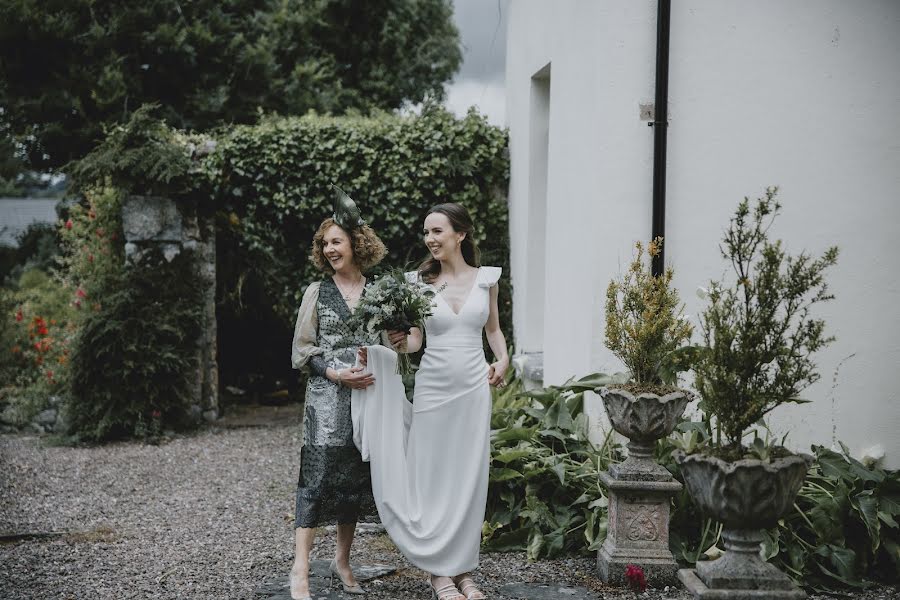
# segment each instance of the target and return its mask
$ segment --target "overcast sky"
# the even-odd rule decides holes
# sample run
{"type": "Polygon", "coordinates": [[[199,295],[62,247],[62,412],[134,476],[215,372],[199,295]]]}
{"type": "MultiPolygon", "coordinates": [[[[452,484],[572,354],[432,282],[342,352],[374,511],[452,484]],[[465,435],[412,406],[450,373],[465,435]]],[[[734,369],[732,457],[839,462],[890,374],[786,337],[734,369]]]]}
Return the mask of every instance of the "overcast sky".
{"type": "Polygon", "coordinates": [[[447,86],[446,106],[457,115],[464,115],[470,106],[475,105],[493,124],[505,126],[505,95],[504,91],[506,36],[506,19],[509,0],[453,0],[455,21],[460,32],[463,50],[463,63],[452,83],[447,86]]]}

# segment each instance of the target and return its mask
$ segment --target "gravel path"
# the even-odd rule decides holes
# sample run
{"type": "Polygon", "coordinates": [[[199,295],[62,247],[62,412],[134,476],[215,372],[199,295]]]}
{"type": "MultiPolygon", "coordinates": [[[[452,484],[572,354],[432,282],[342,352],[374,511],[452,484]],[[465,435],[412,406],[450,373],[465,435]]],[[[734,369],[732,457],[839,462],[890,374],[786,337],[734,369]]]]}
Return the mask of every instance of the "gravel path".
{"type": "MultiPolygon", "coordinates": [[[[279,425],[209,430],[192,436],[176,437],[158,446],[124,442],[96,448],[51,447],[35,436],[0,435],[0,534],[50,534],[19,539],[0,545],[0,598],[83,599],[256,599],[260,588],[284,578],[292,562],[292,518],[299,440],[294,412],[279,425]]],[[[527,564],[522,554],[484,554],[478,576],[492,599],[502,600],[499,585],[511,582],[554,582],[591,588],[599,598],[636,598],[635,594],[603,586],[595,577],[593,559],[572,558],[527,564]]],[[[360,535],[353,551],[353,562],[394,564],[398,572],[367,584],[369,598],[413,599],[430,597],[423,572],[407,564],[387,537],[377,531],[360,535]]],[[[327,530],[318,538],[314,557],[328,558],[334,549],[334,533],[327,530]]],[[[652,591],[640,598],[685,600],[689,597],[678,589],[652,591]]],[[[857,597],[873,599],[900,598],[899,592],[882,588],[857,597]]]]}

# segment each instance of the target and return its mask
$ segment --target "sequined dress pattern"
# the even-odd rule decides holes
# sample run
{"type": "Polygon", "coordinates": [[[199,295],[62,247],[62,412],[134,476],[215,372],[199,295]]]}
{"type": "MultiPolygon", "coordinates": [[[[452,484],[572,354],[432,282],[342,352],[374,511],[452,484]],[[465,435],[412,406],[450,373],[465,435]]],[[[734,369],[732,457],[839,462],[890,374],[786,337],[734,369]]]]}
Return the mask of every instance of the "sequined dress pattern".
{"type": "MultiPolygon", "coordinates": [[[[314,527],[331,523],[354,523],[361,518],[376,515],[371,492],[369,465],[361,460],[360,453],[354,445],[350,408],[351,391],[347,387],[336,384],[321,376],[311,375],[307,383],[304,413],[301,461],[296,500],[296,527],[314,527]]],[[[336,370],[354,365],[357,350],[360,346],[377,344],[379,336],[350,328],[347,323],[352,314],[332,278],[325,278],[320,285],[316,306],[318,325],[316,344],[328,366],[336,370]]]]}

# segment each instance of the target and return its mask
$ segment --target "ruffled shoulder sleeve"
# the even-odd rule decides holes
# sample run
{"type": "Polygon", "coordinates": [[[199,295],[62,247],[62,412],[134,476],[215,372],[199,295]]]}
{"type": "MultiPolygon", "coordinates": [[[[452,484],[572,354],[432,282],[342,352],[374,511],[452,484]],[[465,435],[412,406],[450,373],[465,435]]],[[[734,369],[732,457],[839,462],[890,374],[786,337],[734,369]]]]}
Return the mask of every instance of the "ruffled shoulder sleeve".
{"type": "Polygon", "coordinates": [[[478,277],[479,277],[478,285],[483,288],[490,288],[496,285],[502,272],[502,268],[490,266],[482,266],[479,271],[478,277]]]}
{"type": "Polygon", "coordinates": [[[317,312],[317,303],[319,295],[320,282],[313,282],[305,292],[298,312],[292,346],[291,361],[293,369],[299,369],[306,365],[311,357],[322,353],[321,349],[316,346],[318,325],[317,312]]]}

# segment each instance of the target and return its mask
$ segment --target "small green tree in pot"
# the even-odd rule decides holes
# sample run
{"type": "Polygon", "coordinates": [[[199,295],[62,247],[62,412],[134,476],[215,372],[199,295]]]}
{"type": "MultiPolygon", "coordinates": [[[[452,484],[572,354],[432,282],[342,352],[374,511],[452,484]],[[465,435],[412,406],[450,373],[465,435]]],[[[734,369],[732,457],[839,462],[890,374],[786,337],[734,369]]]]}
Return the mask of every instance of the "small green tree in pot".
{"type": "Polygon", "coordinates": [[[690,454],[678,450],[673,455],[681,469],[687,489],[701,511],[722,523],[726,554],[714,561],[697,563],[696,570],[682,570],[679,577],[697,597],[745,598],[750,590],[769,598],[805,598],[788,577],[758,557],[763,530],[774,526],[792,504],[805,478],[811,457],[762,443],[757,437],[749,447],[743,444],[748,432],[772,410],[785,403],[801,403],[800,392],[819,378],[812,355],[834,339],[825,334],[825,322],[812,316],[814,305],[831,299],[824,277],[826,269],[836,263],[838,250],[833,246],[817,259],[804,252],[794,257],[787,254],[780,241],[769,242],[768,231],[781,206],[775,199],[778,188],[772,187],[752,206],[747,198],[740,203],[720,247],[723,257],[733,266],[734,276],[730,282],[715,282],[709,287],[708,304],[701,314],[702,345],[681,353],[691,355],[697,389],[702,399],[700,406],[716,429],[708,446],[690,454]]]}
{"type": "Polygon", "coordinates": [[[635,243],[636,253],[627,272],[618,280],[611,281],[607,289],[605,345],[626,365],[629,376],[628,383],[607,385],[596,390],[602,399],[613,429],[629,439],[629,457],[622,463],[613,466],[609,471],[617,478],[628,479],[670,481],[671,475],[652,459],[656,440],[670,435],[691,398],[691,392],[677,388],[677,374],[670,357],[690,340],[693,330],[691,323],[683,314],[684,308],[677,291],[671,284],[674,273],[671,267],[659,275],[653,275],[650,262],[662,249],[663,238],[657,238],[648,244],[646,252],[641,242],[635,243]]]}
{"type": "Polygon", "coordinates": [[[658,587],[675,581],[678,566],[669,548],[669,511],[672,495],[682,489],[682,485],[673,479],[670,473],[652,458],[656,440],[671,433],[691,398],[691,393],[676,387],[676,371],[667,358],[689,340],[693,329],[689,321],[683,317],[683,306],[671,284],[673,273],[671,268],[659,275],[652,274],[650,263],[661,250],[662,239],[658,238],[649,244],[646,253],[641,242],[636,244],[636,254],[627,272],[619,279],[611,282],[607,291],[606,318],[606,345],[625,365],[629,371],[627,383],[614,382],[612,378],[596,390],[601,397],[613,429],[629,439],[627,460],[613,465],[599,477],[609,496],[608,534],[598,552],[598,567],[601,578],[606,582],[623,585],[637,571],[658,587]]]}

